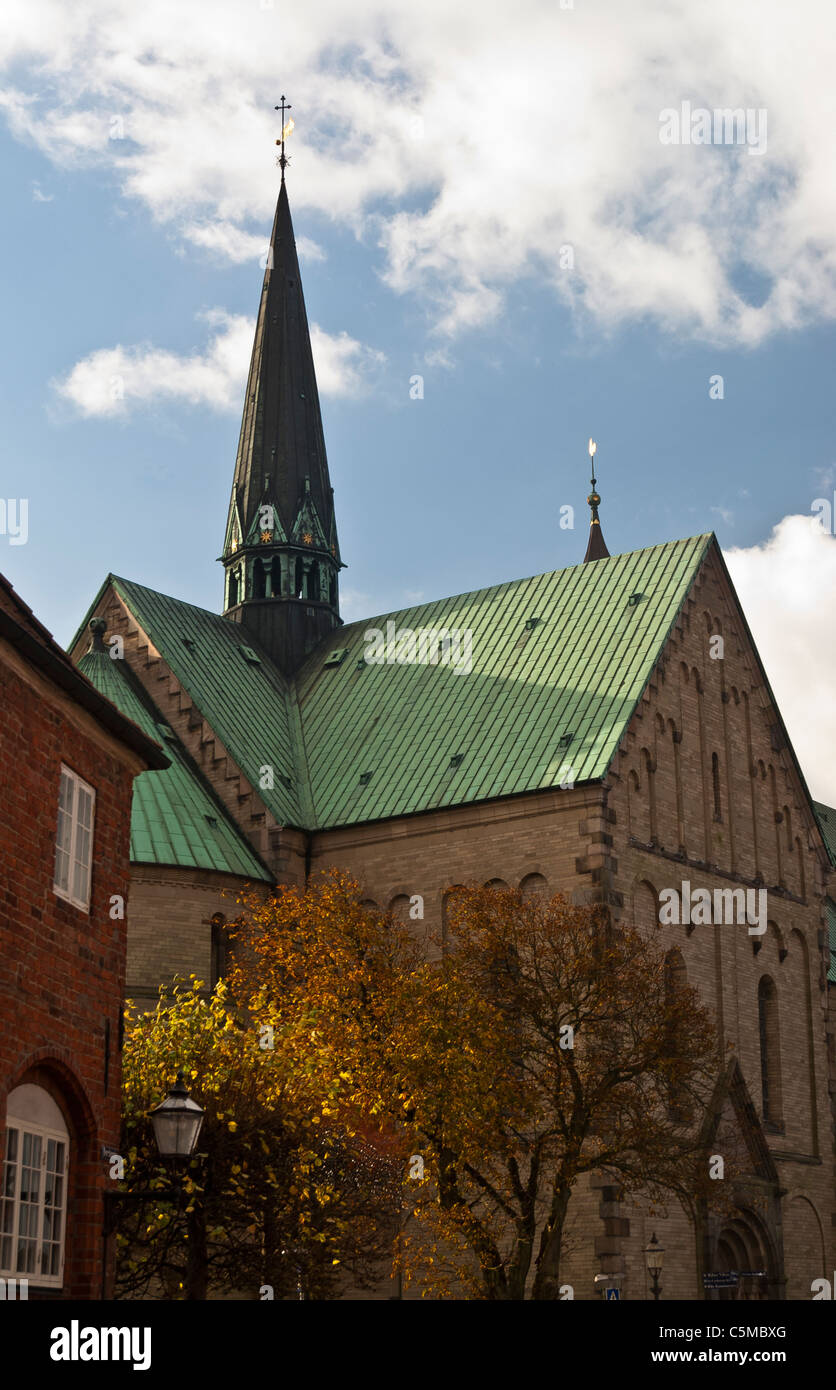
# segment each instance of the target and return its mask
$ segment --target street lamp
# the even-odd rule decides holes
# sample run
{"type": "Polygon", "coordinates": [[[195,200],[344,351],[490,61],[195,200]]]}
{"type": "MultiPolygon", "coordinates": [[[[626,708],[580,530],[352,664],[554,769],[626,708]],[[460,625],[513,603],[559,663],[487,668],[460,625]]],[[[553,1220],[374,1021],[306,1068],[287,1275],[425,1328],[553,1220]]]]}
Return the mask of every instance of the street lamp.
{"type": "Polygon", "coordinates": [[[189,1095],[184,1083],[184,1072],[179,1070],[175,1084],[171,1088],[163,1101],[149,1113],[159,1153],[163,1157],[189,1158],[194,1152],[205,1112],[189,1095]]]}
{"type": "Polygon", "coordinates": [[[654,1231],[649,1243],[645,1249],[646,1267],[653,1281],[652,1288],[653,1299],[658,1300],[660,1296],[660,1290],[659,1277],[663,1266],[664,1248],[658,1241],[654,1231]]]}

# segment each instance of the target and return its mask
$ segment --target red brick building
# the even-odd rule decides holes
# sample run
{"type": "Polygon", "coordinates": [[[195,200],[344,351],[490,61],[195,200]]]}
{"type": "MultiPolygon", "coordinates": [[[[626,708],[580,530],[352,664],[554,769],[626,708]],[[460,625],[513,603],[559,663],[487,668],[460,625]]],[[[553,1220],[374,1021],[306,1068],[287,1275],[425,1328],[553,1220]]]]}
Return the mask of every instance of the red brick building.
{"type": "MultiPolygon", "coordinates": [[[[0,993],[0,1128],[3,1175],[0,1187],[0,1278],[27,1281],[27,1297],[99,1298],[108,1286],[103,1230],[104,1147],[118,1148],[120,1120],[120,1024],[124,985],[132,784],[136,774],[169,765],[159,748],[80,674],[4,578],[0,577],[0,993]]],[[[7,1296],[21,1296],[20,1285],[6,1283],[7,1296]]]]}

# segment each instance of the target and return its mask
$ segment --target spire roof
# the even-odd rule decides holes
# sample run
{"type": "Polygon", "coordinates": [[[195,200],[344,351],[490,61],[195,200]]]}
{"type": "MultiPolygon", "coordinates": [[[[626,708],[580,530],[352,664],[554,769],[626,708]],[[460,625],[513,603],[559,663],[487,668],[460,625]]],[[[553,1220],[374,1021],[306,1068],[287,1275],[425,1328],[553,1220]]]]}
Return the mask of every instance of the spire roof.
{"type": "Polygon", "coordinates": [[[598,515],[598,508],[601,502],[601,498],[597,491],[594,467],[594,456],[598,446],[590,439],[589,448],[592,469],[591,492],[586,500],[591,510],[590,530],[588,544],[583,563],[608,558],[610,554],[604,540],[598,515]]]}
{"type": "Polygon", "coordinates": [[[290,535],[302,504],[308,497],[323,530],[337,550],[331,489],[311,343],[286,186],[283,177],[279,193],[257,319],[236,461],[224,550],[225,556],[244,542],[262,505],[272,502],[285,533],[290,535]]]}

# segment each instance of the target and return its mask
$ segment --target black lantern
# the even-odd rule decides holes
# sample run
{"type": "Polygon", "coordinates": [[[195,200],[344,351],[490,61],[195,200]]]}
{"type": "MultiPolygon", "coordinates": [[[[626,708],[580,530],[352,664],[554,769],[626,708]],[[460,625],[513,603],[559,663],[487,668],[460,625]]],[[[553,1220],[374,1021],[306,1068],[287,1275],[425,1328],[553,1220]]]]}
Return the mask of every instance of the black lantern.
{"type": "Polygon", "coordinates": [[[653,1299],[658,1300],[660,1295],[660,1286],[659,1279],[663,1264],[664,1248],[658,1241],[654,1231],[645,1251],[646,1267],[653,1281],[652,1288],[653,1299]]]}
{"type": "Polygon", "coordinates": [[[164,1101],[149,1113],[160,1155],[164,1157],[188,1158],[194,1153],[203,1121],[204,1111],[190,1096],[184,1084],[184,1072],[179,1070],[175,1084],[169,1091],[164,1101]]]}

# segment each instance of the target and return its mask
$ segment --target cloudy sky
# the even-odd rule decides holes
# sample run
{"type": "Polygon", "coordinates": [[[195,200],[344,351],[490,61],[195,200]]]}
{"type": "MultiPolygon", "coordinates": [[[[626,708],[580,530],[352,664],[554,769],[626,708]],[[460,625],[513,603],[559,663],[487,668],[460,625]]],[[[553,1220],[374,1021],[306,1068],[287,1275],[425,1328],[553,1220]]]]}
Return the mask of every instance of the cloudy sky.
{"type": "Polygon", "coordinates": [[[833,363],[836,274],[834,15],[828,0],[682,0],[460,0],[307,0],[297,7],[273,0],[4,0],[0,20],[0,148],[3,158],[2,444],[0,566],[59,640],[66,642],[108,570],[213,609],[221,603],[220,554],[254,314],[277,187],[275,102],[287,91],[295,121],[288,179],[316,356],[344,559],[344,615],[352,618],[577,562],[585,549],[586,441],[596,436],[604,533],[613,552],[713,529],[718,534],[814,794],[836,804],[836,658],[827,625],[836,603],[836,539],[811,521],[817,498],[834,499],[833,363]],[[28,498],[28,540],[12,545],[12,499],[28,498]],[[729,108],[750,113],[733,130],[699,114],[729,108]],[[564,505],[576,507],[574,530],[558,525],[564,505]]]}

